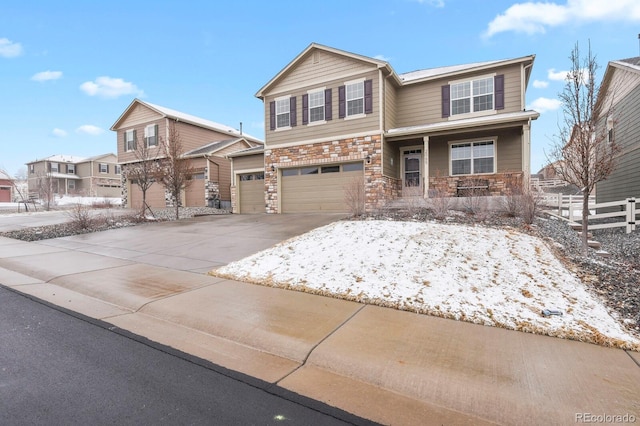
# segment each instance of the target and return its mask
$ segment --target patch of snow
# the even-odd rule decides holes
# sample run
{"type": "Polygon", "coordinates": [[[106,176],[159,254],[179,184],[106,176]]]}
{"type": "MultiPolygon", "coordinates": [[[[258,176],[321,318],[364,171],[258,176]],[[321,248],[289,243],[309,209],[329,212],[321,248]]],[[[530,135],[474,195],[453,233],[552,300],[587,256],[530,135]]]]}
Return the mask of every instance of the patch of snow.
{"type": "Polygon", "coordinates": [[[212,271],[213,275],[239,280],[305,291],[493,326],[637,350],[640,346],[640,340],[630,334],[610,315],[602,302],[588,290],[576,275],[567,270],[540,239],[509,229],[495,229],[462,225],[371,220],[336,222],[283,242],[269,249],[212,271]],[[563,315],[544,317],[541,312],[546,309],[561,311],[563,315]]]}
{"type": "Polygon", "coordinates": [[[122,199],[119,197],[89,197],[73,196],[65,195],[55,199],[55,205],[60,206],[76,205],[81,204],[90,206],[96,204],[100,204],[121,205],[122,199]]]}

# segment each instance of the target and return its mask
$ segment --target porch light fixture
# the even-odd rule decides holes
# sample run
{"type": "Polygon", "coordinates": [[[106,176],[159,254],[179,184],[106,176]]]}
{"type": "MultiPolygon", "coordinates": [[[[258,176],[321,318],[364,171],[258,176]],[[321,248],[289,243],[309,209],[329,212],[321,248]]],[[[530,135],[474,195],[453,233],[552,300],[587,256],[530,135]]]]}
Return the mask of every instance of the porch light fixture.
{"type": "Polygon", "coordinates": [[[369,155],[367,155],[366,159],[366,163],[369,164],[371,164],[371,156],[369,155]]]}

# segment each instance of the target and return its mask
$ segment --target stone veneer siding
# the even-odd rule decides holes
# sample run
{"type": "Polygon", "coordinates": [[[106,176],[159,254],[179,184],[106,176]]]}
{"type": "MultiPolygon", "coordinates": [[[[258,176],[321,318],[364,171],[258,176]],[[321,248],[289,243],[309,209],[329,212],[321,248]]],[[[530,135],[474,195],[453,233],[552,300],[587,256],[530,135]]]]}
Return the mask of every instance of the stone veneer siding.
{"type": "Polygon", "coordinates": [[[381,158],[382,152],[381,135],[374,135],[364,137],[352,138],[281,148],[265,149],[265,185],[267,193],[266,200],[266,213],[279,213],[278,200],[278,169],[282,168],[341,163],[357,161],[364,161],[365,203],[365,210],[370,211],[382,206],[388,193],[390,192],[387,180],[382,174],[381,158]],[[365,160],[370,155],[370,161],[365,160]],[[275,171],[270,170],[274,167],[275,171]]]}
{"type": "Polygon", "coordinates": [[[459,180],[469,180],[476,179],[487,180],[489,184],[489,195],[494,196],[498,196],[509,195],[515,188],[522,189],[522,182],[523,172],[508,172],[506,173],[500,173],[489,175],[449,176],[439,177],[429,177],[429,190],[435,190],[436,193],[443,196],[457,196],[457,184],[459,180]]]}

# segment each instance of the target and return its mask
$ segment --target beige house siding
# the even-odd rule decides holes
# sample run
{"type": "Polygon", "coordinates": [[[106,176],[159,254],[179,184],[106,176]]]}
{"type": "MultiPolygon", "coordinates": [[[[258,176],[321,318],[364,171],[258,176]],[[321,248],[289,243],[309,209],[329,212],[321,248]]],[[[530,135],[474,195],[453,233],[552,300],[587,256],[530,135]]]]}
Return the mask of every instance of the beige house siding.
{"type": "Polygon", "coordinates": [[[396,119],[397,111],[397,93],[398,89],[392,84],[388,80],[383,80],[384,90],[384,124],[385,130],[397,127],[397,117],[396,119]]]}
{"type": "Polygon", "coordinates": [[[441,87],[457,80],[467,80],[483,76],[504,74],[505,109],[497,111],[497,114],[522,111],[521,90],[521,65],[514,65],[489,71],[473,73],[460,77],[441,79],[422,83],[410,84],[398,90],[397,103],[397,127],[404,127],[455,120],[455,117],[443,118],[441,106],[441,87]]]}
{"type": "Polygon", "coordinates": [[[259,154],[236,157],[233,158],[233,168],[236,173],[240,172],[243,170],[254,170],[258,168],[264,168],[264,153],[259,154]]]}
{"type": "Polygon", "coordinates": [[[266,141],[265,146],[278,146],[284,144],[294,145],[301,141],[329,139],[338,137],[378,132],[380,125],[380,108],[378,70],[371,71],[345,78],[325,80],[317,84],[307,85],[285,93],[270,94],[265,98],[264,107],[265,105],[266,141]],[[339,118],[339,101],[338,88],[348,81],[358,79],[372,80],[373,106],[373,112],[362,117],[354,118],[339,118]],[[302,124],[302,95],[319,88],[332,89],[332,119],[320,124],[302,124]],[[270,116],[270,102],[283,95],[296,96],[296,110],[297,126],[288,129],[274,130],[269,130],[270,116]]]}

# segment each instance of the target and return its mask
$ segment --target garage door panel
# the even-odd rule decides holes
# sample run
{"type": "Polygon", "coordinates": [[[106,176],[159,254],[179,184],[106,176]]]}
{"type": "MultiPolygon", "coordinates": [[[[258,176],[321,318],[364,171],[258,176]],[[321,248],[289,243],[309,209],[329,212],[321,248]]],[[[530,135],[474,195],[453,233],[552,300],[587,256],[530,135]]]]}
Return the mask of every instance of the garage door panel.
{"type": "MultiPolygon", "coordinates": [[[[166,208],[165,194],[165,190],[163,186],[155,182],[146,192],[146,201],[149,207],[154,208],[166,208]]],[[[142,192],[138,186],[132,183],[129,193],[129,204],[132,209],[142,209],[142,192]]]]}
{"type": "Polygon", "coordinates": [[[204,177],[199,177],[193,179],[190,184],[185,191],[185,205],[188,207],[202,207],[206,206],[205,193],[205,182],[204,177]]]}
{"type": "Polygon", "coordinates": [[[240,213],[265,213],[265,200],[264,196],[265,192],[265,188],[263,174],[258,173],[256,174],[240,175],[238,188],[239,190],[239,200],[240,204],[239,209],[240,213]],[[251,180],[243,180],[242,176],[251,176],[251,180]],[[262,178],[256,179],[256,175],[260,175],[262,178]]]}
{"type": "Polygon", "coordinates": [[[346,188],[356,179],[363,177],[363,170],[323,173],[315,174],[282,176],[281,192],[282,196],[282,212],[348,212],[349,208],[345,200],[346,188]]]}

